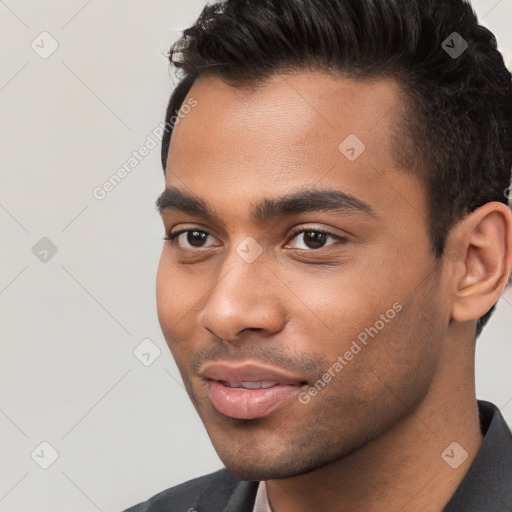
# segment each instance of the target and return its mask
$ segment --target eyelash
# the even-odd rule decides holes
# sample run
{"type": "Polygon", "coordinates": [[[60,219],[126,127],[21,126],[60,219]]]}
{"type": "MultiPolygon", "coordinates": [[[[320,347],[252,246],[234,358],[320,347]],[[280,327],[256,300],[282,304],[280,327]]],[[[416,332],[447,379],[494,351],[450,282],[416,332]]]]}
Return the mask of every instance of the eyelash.
{"type": "MultiPolygon", "coordinates": [[[[290,233],[287,243],[292,240],[298,235],[304,233],[313,232],[319,234],[326,235],[331,238],[336,242],[345,242],[348,240],[344,237],[340,236],[328,231],[322,229],[310,228],[302,228],[297,230],[290,233]]],[[[174,245],[176,245],[176,239],[182,234],[195,231],[201,233],[208,235],[211,235],[206,231],[198,229],[189,229],[191,228],[178,231],[174,233],[170,233],[164,240],[169,241],[174,245]]],[[[316,252],[324,250],[327,247],[323,247],[318,249],[295,249],[301,251],[311,251],[316,252]]],[[[196,250],[200,250],[200,248],[196,250]]]]}

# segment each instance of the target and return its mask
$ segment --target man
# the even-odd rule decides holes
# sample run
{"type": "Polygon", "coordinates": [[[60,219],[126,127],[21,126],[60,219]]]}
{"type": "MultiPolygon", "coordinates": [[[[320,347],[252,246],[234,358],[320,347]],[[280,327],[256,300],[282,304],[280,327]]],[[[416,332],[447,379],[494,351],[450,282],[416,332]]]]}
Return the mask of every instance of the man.
{"type": "Polygon", "coordinates": [[[171,50],[170,59],[184,74],[170,100],[162,152],[167,187],[157,201],[167,235],[157,276],[157,300],[160,323],[187,390],[225,468],[165,491],[128,511],[266,512],[315,511],[512,512],[512,436],[497,406],[476,399],[474,380],[475,342],[506,285],[512,263],[512,216],[507,204],[512,162],[512,83],[492,34],[478,24],[470,5],[459,0],[230,0],[205,7],[197,22],[171,50]]]}

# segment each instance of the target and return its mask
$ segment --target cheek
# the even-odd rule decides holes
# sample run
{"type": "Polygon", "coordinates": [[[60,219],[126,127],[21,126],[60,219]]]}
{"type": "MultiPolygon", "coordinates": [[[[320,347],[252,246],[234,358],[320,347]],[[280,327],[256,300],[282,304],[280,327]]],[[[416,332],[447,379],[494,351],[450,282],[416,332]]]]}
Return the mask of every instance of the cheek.
{"type": "Polygon", "coordinates": [[[379,333],[388,331],[398,313],[392,305],[400,299],[400,294],[389,288],[381,277],[379,281],[371,268],[361,262],[320,273],[303,272],[299,280],[297,275],[282,276],[285,281],[291,283],[295,299],[289,305],[295,317],[296,326],[305,335],[300,339],[306,339],[313,345],[309,347],[301,347],[304,351],[315,347],[315,352],[340,355],[350,348],[350,342],[363,332],[361,337],[364,338],[365,329],[374,328],[376,321],[379,333]],[[380,318],[384,314],[384,321],[380,318]]]}
{"type": "Polygon", "coordinates": [[[179,367],[182,361],[193,348],[198,338],[198,315],[210,288],[209,279],[202,272],[180,268],[172,260],[172,256],[167,253],[164,247],[157,272],[156,281],[156,293],[157,313],[162,332],[169,348],[179,367]]]}
{"type": "MultiPolygon", "coordinates": [[[[422,387],[436,365],[437,349],[429,338],[438,330],[439,306],[435,307],[434,286],[426,291],[427,284],[411,290],[410,281],[420,281],[420,276],[411,276],[392,267],[367,266],[363,269],[362,264],[325,275],[307,276],[295,281],[294,291],[305,303],[292,305],[296,314],[294,321],[301,335],[296,338],[307,344],[295,348],[299,351],[314,354],[324,367],[341,376],[335,381],[352,387],[354,376],[359,387],[374,386],[376,378],[402,388],[404,382],[418,380],[422,387]],[[340,355],[343,359],[341,367],[333,368],[340,355]]],[[[363,389],[362,397],[371,390],[363,389]]]]}
{"type": "Polygon", "coordinates": [[[160,323],[163,329],[167,327],[172,315],[173,310],[177,303],[177,296],[175,283],[171,272],[170,271],[170,266],[166,264],[164,257],[164,253],[162,253],[157,272],[156,281],[156,294],[157,312],[160,323]]]}
{"type": "Polygon", "coordinates": [[[176,321],[183,317],[187,311],[191,308],[194,302],[194,298],[201,290],[201,278],[183,270],[175,262],[172,252],[168,247],[164,247],[161,255],[156,278],[156,294],[158,314],[166,321],[172,320],[176,321]]]}
{"type": "Polygon", "coordinates": [[[173,338],[180,337],[180,330],[186,326],[187,320],[187,315],[193,307],[194,301],[193,293],[197,290],[196,286],[189,281],[171,264],[164,248],[157,271],[156,284],[156,291],[157,313],[162,330],[170,346],[169,341],[173,338]]]}

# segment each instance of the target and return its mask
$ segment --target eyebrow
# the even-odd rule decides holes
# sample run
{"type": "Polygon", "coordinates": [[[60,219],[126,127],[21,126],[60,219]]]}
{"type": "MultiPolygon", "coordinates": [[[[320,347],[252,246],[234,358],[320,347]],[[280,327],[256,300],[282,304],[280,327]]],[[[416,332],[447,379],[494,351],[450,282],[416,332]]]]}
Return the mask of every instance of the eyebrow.
{"type": "MultiPolygon", "coordinates": [[[[311,212],[362,213],[377,219],[376,214],[368,204],[352,195],[338,190],[326,189],[310,189],[294,192],[278,198],[265,198],[251,209],[250,215],[253,222],[263,224],[277,217],[311,212]]],[[[221,221],[209,204],[202,199],[175,187],[169,187],[157,198],[156,206],[160,214],[173,210],[181,212],[211,220],[221,221]]]]}

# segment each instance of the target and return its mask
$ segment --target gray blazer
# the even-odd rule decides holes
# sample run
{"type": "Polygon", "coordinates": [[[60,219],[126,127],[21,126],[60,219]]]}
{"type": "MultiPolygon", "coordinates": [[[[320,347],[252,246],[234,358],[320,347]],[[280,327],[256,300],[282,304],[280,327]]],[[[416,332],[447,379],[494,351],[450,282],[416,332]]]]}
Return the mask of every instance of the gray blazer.
{"type": "Polygon", "coordinates": [[[224,468],[214,473],[199,477],[158,493],[147,501],[123,511],[125,512],[252,512],[259,482],[248,482],[239,480],[224,468]]]}

